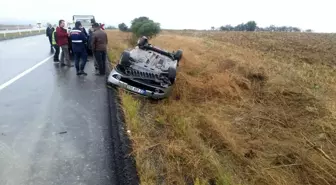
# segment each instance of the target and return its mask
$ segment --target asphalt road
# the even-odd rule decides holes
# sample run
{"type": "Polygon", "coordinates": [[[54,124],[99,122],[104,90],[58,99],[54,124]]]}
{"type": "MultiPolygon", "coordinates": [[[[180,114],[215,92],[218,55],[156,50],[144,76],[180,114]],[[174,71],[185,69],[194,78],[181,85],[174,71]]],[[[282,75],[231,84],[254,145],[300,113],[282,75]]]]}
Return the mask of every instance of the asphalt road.
{"type": "Polygon", "coordinates": [[[93,75],[93,62],[88,62],[86,68],[87,76],[76,76],[75,68],[61,67],[53,63],[52,58],[46,59],[50,56],[48,39],[43,35],[0,42],[0,185],[106,185],[115,184],[114,166],[110,130],[107,100],[107,91],[105,85],[105,78],[93,75]],[[15,78],[20,74],[26,74],[20,78],[15,78]],[[32,66],[36,68],[27,72],[32,66]]]}

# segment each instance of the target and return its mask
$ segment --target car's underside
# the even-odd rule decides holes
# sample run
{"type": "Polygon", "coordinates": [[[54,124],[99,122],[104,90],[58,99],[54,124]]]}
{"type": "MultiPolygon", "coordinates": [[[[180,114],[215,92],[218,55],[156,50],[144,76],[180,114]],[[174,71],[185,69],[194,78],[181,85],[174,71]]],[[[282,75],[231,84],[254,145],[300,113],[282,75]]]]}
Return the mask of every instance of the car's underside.
{"type": "Polygon", "coordinates": [[[166,89],[170,88],[174,84],[176,77],[176,72],[178,63],[182,56],[182,51],[180,50],[171,53],[155,47],[151,46],[148,41],[144,43],[138,42],[138,46],[131,50],[126,50],[122,53],[119,64],[115,68],[112,77],[119,81],[119,87],[125,84],[134,87],[139,88],[143,90],[143,92],[149,91],[153,93],[158,93],[165,94],[167,90],[166,89]]]}

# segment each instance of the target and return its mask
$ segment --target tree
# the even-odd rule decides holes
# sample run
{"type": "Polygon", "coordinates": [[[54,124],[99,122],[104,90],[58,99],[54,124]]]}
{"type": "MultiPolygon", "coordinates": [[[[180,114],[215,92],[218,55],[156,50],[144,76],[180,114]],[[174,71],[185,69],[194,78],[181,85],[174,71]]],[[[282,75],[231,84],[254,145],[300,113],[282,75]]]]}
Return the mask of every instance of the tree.
{"type": "MultiPolygon", "coordinates": [[[[256,22],[254,21],[250,21],[246,23],[242,23],[234,27],[230,26],[232,25],[220,26],[219,30],[223,31],[261,31],[280,32],[302,32],[304,31],[299,28],[297,27],[287,26],[280,26],[278,27],[274,25],[270,25],[269,27],[263,27],[265,28],[259,27],[258,27],[256,22]]],[[[307,30],[305,30],[305,32],[312,32],[311,28],[307,30]]]]}
{"type": "Polygon", "coordinates": [[[234,28],[234,31],[245,31],[246,29],[245,25],[246,24],[242,23],[238,25],[234,28]]]}
{"type": "Polygon", "coordinates": [[[136,18],[131,21],[131,23],[132,25],[137,22],[144,22],[149,21],[151,20],[147,17],[142,16],[137,18],[136,18]]]}
{"type": "Polygon", "coordinates": [[[266,28],[259,27],[257,26],[255,31],[262,31],[260,32],[266,31],[266,28]]]}
{"type": "Polygon", "coordinates": [[[283,27],[279,27],[277,30],[281,32],[285,32],[289,30],[288,29],[286,26],[281,26],[283,27]]]}
{"type": "Polygon", "coordinates": [[[273,31],[271,32],[277,31],[277,29],[275,25],[270,25],[272,26],[268,27],[268,31],[273,31]]]}
{"type": "Polygon", "coordinates": [[[225,26],[221,26],[219,29],[222,31],[229,31],[225,26]]]}
{"type": "Polygon", "coordinates": [[[128,31],[128,28],[126,24],[124,23],[120,23],[118,26],[119,30],[124,32],[128,31]]]}
{"type": "Polygon", "coordinates": [[[224,25],[226,26],[221,26],[220,29],[222,31],[233,31],[234,29],[234,27],[230,25],[224,25]]]}
{"type": "Polygon", "coordinates": [[[247,32],[248,31],[255,31],[257,26],[257,23],[254,21],[250,21],[248,22],[244,25],[247,32]]]}
{"type": "Polygon", "coordinates": [[[297,28],[298,27],[294,27],[292,28],[293,32],[301,32],[301,29],[297,28]]]}
{"type": "Polygon", "coordinates": [[[314,31],[312,29],[308,29],[304,31],[310,33],[314,31]]]}
{"type": "Polygon", "coordinates": [[[140,17],[133,19],[131,22],[131,30],[136,37],[147,36],[145,37],[151,38],[157,35],[161,31],[160,24],[155,22],[147,17],[140,17]]]}

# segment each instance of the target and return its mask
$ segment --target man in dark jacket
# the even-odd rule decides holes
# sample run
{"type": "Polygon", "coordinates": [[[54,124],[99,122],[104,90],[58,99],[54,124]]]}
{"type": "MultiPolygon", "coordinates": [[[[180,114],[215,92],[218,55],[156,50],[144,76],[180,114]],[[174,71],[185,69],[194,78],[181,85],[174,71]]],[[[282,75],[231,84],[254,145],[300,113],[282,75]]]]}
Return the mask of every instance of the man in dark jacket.
{"type": "Polygon", "coordinates": [[[49,39],[50,45],[50,52],[53,53],[52,37],[52,35],[53,31],[54,33],[55,28],[53,28],[51,24],[48,23],[48,26],[46,30],[46,35],[49,39]]]}
{"type": "Polygon", "coordinates": [[[87,54],[85,44],[87,42],[87,38],[83,32],[81,30],[81,23],[82,22],[78,21],[75,23],[75,27],[71,30],[70,35],[72,44],[72,48],[74,55],[75,60],[75,64],[77,75],[86,75],[88,74],[84,72],[84,70],[87,60],[87,54]],[[79,66],[80,60],[81,58],[82,60],[81,66],[80,64],[79,66]]]}
{"type": "Polygon", "coordinates": [[[61,47],[62,51],[61,56],[61,62],[60,60],[61,66],[65,66],[72,67],[74,66],[71,64],[69,52],[68,45],[68,38],[70,34],[70,33],[66,32],[68,31],[63,27],[65,26],[65,22],[64,20],[60,20],[59,23],[59,27],[56,28],[57,44],[61,47]],[[65,65],[64,60],[66,60],[66,64],[65,65]]]}
{"type": "MultiPolygon", "coordinates": [[[[87,39],[85,43],[84,43],[86,51],[88,51],[88,45],[89,35],[86,30],[83,26],[80,26],[80,29],[84,34],[87,39]]],[[[88,62],[88,57],[87,60],[88,62]]]]}
{"type": "Polygon", "coordinates": [[[98,75],[105,75],[105,69],[106,63],[105,65],[106,60],[106,56],[108,40],[107,35],[104,31],[102,31],[100,26],[98,23],[94,23],[93,26],[93,27],[95,31],[93,32],[91,40],[92,50],[98,65],[99,71],[100,72],[95,74],[98,75]]]}

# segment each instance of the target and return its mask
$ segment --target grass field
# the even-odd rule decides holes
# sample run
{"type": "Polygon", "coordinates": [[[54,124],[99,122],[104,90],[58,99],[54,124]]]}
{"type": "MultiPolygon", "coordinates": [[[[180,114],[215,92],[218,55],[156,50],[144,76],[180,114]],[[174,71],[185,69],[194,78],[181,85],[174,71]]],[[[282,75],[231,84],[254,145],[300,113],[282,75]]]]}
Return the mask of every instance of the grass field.
{"type": "MultiPolygon", "coordinates": [[[[175,50],[181,48],[184,52],[173,93],[168,99],[156,102],[134,97],[122,91],[120,93],[133,146],[140,178],[143,185],[158,184],[208,184],[289,185],[294,184],[329,185],[336,184],[336,124],[335,120],[336,108],[336,80],[335,76],[336,52],[336,36],[331,34],[295,33],[267,33],[166,31],[151,41],[154,45],[170,50],[175,50]]],[[[130,35],[117,31],[109,31],[109,57],[115,63],[122,50],[128,47],[130,35]]]]}
{"type": "Polygon", "coordinates": [[[13,33],[9,33],[3,34],[5,33],[0,33],[0,40],[9,39],[17,38],[21,37],[30,36],[34,35],[45,34],[45,32],[46,31],[42,30],[40,32],[37,30],[31,32],[29,31],[27,31],[21,32],[21,34],[17,32],[13,33]]]}

